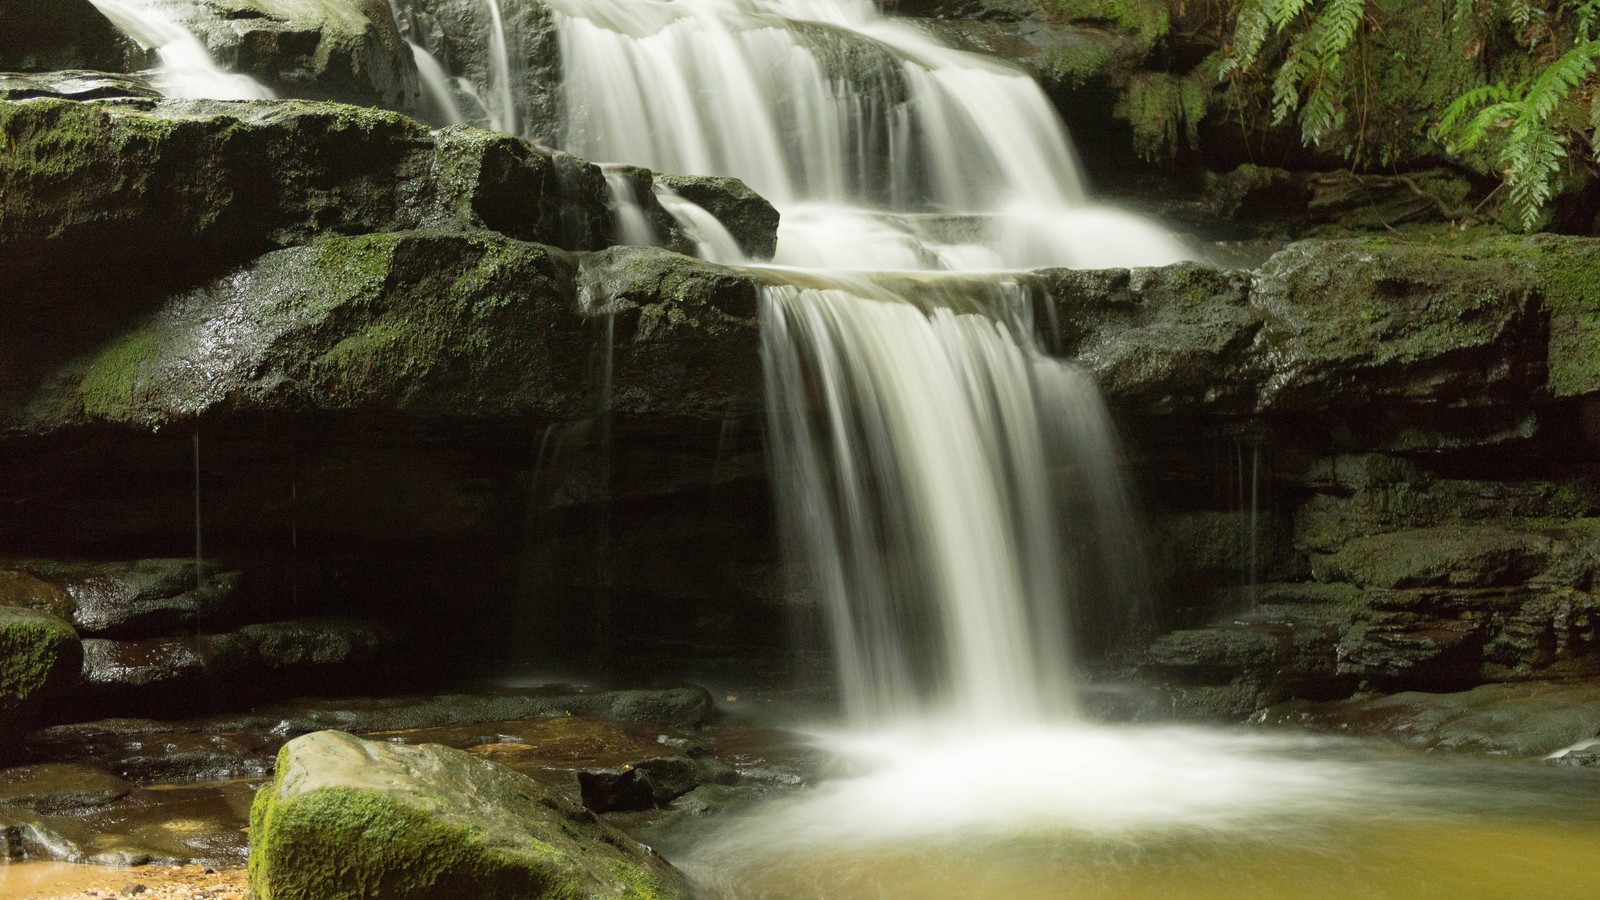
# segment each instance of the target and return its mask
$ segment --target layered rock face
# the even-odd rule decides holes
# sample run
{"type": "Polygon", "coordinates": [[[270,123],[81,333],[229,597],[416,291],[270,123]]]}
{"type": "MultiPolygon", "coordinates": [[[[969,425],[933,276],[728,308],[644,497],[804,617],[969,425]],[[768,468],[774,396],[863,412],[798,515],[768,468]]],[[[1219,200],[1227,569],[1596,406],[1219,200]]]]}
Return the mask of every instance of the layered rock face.
{"type": "MultiPolygon", "coordinates": [[[[661,249],[609,247],[613,225],[601,171],[583,160],[468,126],[432,132],[397,114],[300,101],[225,103],[198,101],[82,102],[42,98],[0,107],[9,152],[0,157],[0,278],[9,320],[0,380],[0,452],[10,473],[4,568],[20,604],[77,622],[86,662],[55,717],[117,705],[149,710],[382,678],[396,687],[555,648],[597,659],[632,635],[686,640],[711,620],[739,632],[739,602],[711,609],[708,597],[767,592],[772,567],[753,416],[761,401],[754,279],[661,249]],[[597,560],[614,551],[642,564],[602,578],[597,560]]],[[[710,202],[762,203],[740,184],[686,181],[710,202]]],[[[777,217],[771,216],[743,231],[770,248],[777,217]]]]}
{"type": "Polygon", "coordinates": [[[1593,676],[1597,671],[1595,565],[1600,546],[1596,411],[1594,298],[1600,295],[1600,249],[1593,240],[1546,237],[1427,247],[1375,241],[1309,242],[1292,246],[1252,273],[1229,274],[1190,267],[1135,273],[1040,273],[1055,297],[1053,334],[1063,351],[1090,368],[1123,411],[1151,510],[1152,552],[1166,582],[1169,632],[1139,655],[1139,670],[1174,687],[1173,700],[1185,712],[1229,718],[1289,697],[1341,697],[1355,690],[1458,689],[1485,682],[1593,676]]]}

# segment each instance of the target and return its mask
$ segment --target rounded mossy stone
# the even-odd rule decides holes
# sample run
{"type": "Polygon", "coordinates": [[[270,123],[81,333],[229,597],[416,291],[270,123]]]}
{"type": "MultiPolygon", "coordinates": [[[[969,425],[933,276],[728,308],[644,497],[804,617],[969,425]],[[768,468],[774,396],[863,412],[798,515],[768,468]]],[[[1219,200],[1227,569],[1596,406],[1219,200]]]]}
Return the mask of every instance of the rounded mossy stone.
{"type": "Polygon", "coordinates": [[[623,898],[630,900],[665,900],[689,896],[683,877],[652,852],[615,830],[565,796],[526,777],[467,754],[438,745],[404,746],[362,740],[339,732],[323,731],[297,738],[279,752],[274,780],[259,792],[251,811],[249,878],[255,900],[353,900],[357,898],[452,900],[623,898]]]}
{"type": "Polygon", "coordinates": [[[36,710],[38,704],[50,692],[73,678],[81,666],[82,650],[78,635],[68,622],[48,613],[19,607],[0,607],[0,725],[16,724],[36,710]]]}

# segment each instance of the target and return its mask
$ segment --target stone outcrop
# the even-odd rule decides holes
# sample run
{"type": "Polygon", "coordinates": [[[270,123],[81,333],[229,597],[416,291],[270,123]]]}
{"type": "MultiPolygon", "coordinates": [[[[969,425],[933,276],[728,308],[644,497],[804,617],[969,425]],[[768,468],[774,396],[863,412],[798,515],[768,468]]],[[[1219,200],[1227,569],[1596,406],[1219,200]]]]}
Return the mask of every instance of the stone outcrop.
{"type": "Polygon", "coordinates": [[[400,33],[387,0],[216,0],[207,3],[169,2],[160,7],[175,21],[199,35],[218,63],[226,69],[251,75],[282,96],[315,100],[329,100],[409,112],[415,109],[421,96],[413,55],[400,33]]]}
{"type": "Polygon", "coordinates": [[[514,898],[538,896],[578,896],[616,898],[685,898],[690,895],[684,878],[648,848],[629,839],[562,794],[503,768],[438,744],[409,747],[365,741],[337,732],[322,731],[294,740],[280,751],[273,781],[259,792],[251,814],[250,880],[252,893],[263,900],[330,900],[379,895],[391,898],[514,898]]]}

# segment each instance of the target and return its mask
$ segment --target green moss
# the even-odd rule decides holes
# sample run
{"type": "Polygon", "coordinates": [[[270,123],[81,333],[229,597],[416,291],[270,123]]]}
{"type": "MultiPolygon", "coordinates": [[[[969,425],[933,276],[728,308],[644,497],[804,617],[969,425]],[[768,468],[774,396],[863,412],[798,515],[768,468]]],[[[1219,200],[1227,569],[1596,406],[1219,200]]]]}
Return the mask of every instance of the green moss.
{"type": "Polygon", "coordinates": [[[1052,47],[1042,54],[1039,63],[1040,70],[1051,80],[1079,88],[1103,73],[1112,56],[1112,45],[1106,41],[1088,40],[1082,42],[1066,44],[1052,47]]]}
{"type": "Polygon", "coordinates": [[[1053,17],[1063,21],[1098,25],[1127,34],[1142,49],[1147,50],[1166,35],[1170,28],[1170,14],[1165,0],[1039,0],[1041,8],[1053,17]]]}
{"type": "Polygon", "coordinates": [[[1197,79],[1156,72],[1136,75],[1130,81],[1115,110],[1117,116],[1129,122],[1133,129],[1135,150],[1143,159],[1154,160],[1174,155],[1181,146],[1195,147],[1198,139],[1198,128],[1208,109],[1208,91],[1197,79]]]}
{"type": "Polygon", "coordinates": [[[158,324],[149,324],[116,338],[93,357],[79,384],[79,396],[84,412],[93,417],[119,421],[127,420],[141,397],[144,381],[154,375],[163,353],[163,333],[158,324]]]}
{"type": "Polygon", "coordinates": [[[554,855],[555,850],[534,840],[515,858],[479,841],[482,833],[468,826],[448,824],[380,793],[352,788],[322,788],[288,802],[277,799],[276,784],[262,788],[251,809],[250,883],[258,900],[358,900],[375,897],[441,900],[547,898],[551,900],[580,900],[584,894],[562,873],[528,866],[530,855],[554,855]]]}
{"type": "Polygon", "coordinates": [[[70,657],[78,642],[76,632],[65,622],[53,616],[36,611],[13,608],[0,608],[0,714],[34,697],[56,676],[64,669],[71,668],[70,657]]]}

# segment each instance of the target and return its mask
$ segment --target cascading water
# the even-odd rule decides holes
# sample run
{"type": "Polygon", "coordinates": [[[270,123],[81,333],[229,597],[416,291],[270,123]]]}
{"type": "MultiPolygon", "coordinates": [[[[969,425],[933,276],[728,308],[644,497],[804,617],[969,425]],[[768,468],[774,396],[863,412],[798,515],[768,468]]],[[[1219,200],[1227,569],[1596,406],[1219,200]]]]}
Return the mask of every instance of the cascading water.
{"type": "Polygon", "coordinates": [[[778,206],[783,215],[777,263],[838,270],[1027,268],[1044,265],[1111,266],[1164,264],[1190,255],[1173,237],[1139,218],[1089,202],[1066,135],[1044,95],[1026,75],[987,59],[944,47],[916,29],[878,15],[869,0],[676,0],[667,4],[613,0],[553,0],[562,53],[567,120],[562,144],[581,156],[691,174],[730,174],[742,178],[778,206]],[[975,220],[977,232],[962,241],[939,239],[951,218],[975,220]]]}
{"type": "Polygon", "coordinates": [[[198,36],[180,24],[164,11],[161,3],[148,0],[89,0],[118,28],[142,46],[155,52],[162,65],[151,76],[152,85],[168,97],[230,100],[271,99],[276,96],[273,91],[247,75],[227,72],[216,64],[198,36]]]}
{"type": "Polygon", "coordinates": [[[944,279],[886,286],[858,279],[835,287],[776,286],[766,290],[764,346],[775,475],[789,520],[828,607],[847,708],[858,723],[875,725],[931,716],[991,727],[1015,727],[1072,714],[1062,538],[1082,529],[1058,512],[1074,506],[1093,527],[1083,538],[1131,534],[1130,507],[1114,467],[1115,451],[1097,390],[1083,374],[1039,353],[1031,340],[1022,292],[1015,283],[944,279]]]}

